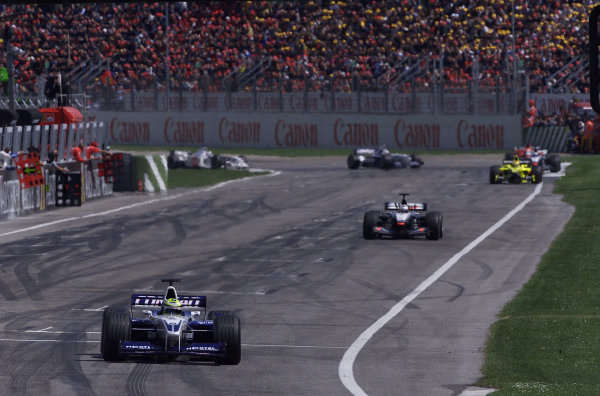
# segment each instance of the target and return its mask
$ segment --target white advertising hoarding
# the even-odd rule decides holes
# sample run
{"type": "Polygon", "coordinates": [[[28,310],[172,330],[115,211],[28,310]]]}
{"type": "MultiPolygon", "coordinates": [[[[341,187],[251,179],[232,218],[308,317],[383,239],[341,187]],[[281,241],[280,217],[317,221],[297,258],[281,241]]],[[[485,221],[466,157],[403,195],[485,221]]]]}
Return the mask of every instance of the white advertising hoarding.
{"type": "Polygon", "coordinates": [[[107,133],[110,144],[127,145],[194,146],[236,148],[353,148],[359,146],[374,146],[386,143],[390,149],[407,150],[430,150],[511,149],[521,143],[521,125],[519,116],[415,115],[354,114],[350,113],[302,113],[190,112],[175,113],[159,112],[94,112],[91,117],[107,124],[107,133]]]}

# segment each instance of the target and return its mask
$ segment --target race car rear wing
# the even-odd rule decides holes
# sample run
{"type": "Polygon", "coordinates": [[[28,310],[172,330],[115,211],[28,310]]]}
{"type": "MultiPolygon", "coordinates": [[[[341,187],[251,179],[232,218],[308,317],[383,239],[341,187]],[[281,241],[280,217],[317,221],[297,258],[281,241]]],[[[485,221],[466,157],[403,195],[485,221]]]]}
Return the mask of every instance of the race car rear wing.
{"type": "Polygon", "coordinates": [[[425,203],[410,203],[410,202],[406,205],[408,205],[409,210],[418,211],[426,211],[427,209],[427,204],[425,203]]]}
{"type": "MultiPolygon", "coordinates": [[[[136,308],[149,309],[161,307],[164,296],[162,295],[136,294],[133,294],[131,298],[131,309],[136,308]]],[[[193,310],[199,308],[206,308],[206,296],[195,296],[179,295],[178,299],[184,310],[193,310]]]]}

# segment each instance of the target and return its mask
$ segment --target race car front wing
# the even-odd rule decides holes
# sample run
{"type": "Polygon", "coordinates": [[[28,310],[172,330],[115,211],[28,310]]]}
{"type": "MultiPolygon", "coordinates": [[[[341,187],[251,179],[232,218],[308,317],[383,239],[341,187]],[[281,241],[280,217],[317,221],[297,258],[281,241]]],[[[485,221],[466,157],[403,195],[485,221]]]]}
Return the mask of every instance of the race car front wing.
{"type": "Polygon", "coordinates": [[[226,356],[226,345],[223,343],[195,343],[186,345],[167,347],[167,349],[151,342],[143,341],[120,341],[120,353],[124,355],[141,355],[164,354],[191,355],[199,356],[222,357],[226,356]]]}

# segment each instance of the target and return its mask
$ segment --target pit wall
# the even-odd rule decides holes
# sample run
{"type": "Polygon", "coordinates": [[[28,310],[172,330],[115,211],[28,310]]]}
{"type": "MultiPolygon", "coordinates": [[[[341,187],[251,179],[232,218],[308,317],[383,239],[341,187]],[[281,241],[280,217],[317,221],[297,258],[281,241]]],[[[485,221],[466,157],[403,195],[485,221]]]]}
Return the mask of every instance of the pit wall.
{"type": "Polygon", "coordinates": [[[203,146],[223,148],[354,148],[358,146],[374,146],[386,144],[390,150],[397,151],[510,149],[521,144],[521,119],[519,115],[472,116],[468,115],[408,115],[362,114],[297,113],[182,112],[93,112],[93,118],[106,124],[108,144],[166,146],[203,146]]]}
{"type": "MultiPolygon", "coordinates": [[[[56,175],[46,167],[43,168],[45,185],[33,187],[21,190],[16,170],[0,170],[0,219],[4,219],[29,214],[35,212],[48,210],[56,208],[60,211],[60,207],[56,207],[56,175]]],[[[104,178],[98,176],[97,161],[93,160],[92,165],[72,162],[61,163],[61,166],[68,168],[70,171],[82,173],[82,204],[89,200],[112,195],[113,191],[112,184],[105,182],[104,178]]]]}

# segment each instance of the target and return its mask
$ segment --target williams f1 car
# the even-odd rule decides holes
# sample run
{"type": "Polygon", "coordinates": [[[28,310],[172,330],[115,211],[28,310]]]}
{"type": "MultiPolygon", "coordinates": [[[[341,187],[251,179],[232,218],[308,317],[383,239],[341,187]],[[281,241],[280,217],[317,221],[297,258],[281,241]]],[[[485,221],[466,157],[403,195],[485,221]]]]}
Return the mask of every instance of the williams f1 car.
{"type": "Polygon", "coordinates": [[[541,182],[543,177],[543,170],[541,166],[537,165],[533,165],[531,160],[520,160],[518,155],[515,154],[512,161],[504,160],[502,166],[495,165],[490,167],[489,178],[491,184],[498,184],[506,181],[513,184],[527,183],[530,182],[536,184],[541,182]]]}
{"type": "Polygon", "coordinates": [[[531,161],[532,166],[540,166],[543,171],[559,172],[561,168],[561,160],[559,154],[550,154],[547,149],[541,149],[540,146],[532,146],[528,144],[524,147],[515,147],[513,153],[506,153],[504,161],[512,161],[515,155],[519,156],[520,161],[531,161]]]}
{"type": "Polygon", "coordinates": [[[386,169],[397,168],[404,168],[408,167],[413,168],[418,168],[425,163],[423,160],[415,154],[410,155],[397,153],[391,153],[385,144],[375,148],[356,148],[347,158],[347,165],[349,169],[356,169],[361,166],[366,167],[374,167],[386,169]]]}
{"type": "Polygon", "coordinates": [[[372,239],[385,237],[398,238],[407,238],[423,236],[430,240],[437,240],[443,238],[443,220],[441,212],[434,211],[426,213],[427,209],[427,203],[408,203],[406,200],[407,193],[399,193],[402,197],[401,202],[386,202],[383,211],[374,210],[366,212],[363,219],[363,237],[366,239],[372,239]]]}
{"type": "Polygon", "coordinates": [[[170,151],[167,161],[168,168],[172,169],[181,168],[195,168],[216,169],[220,168],[231,169],[248,169],[249,165],[247,159],[243,156],[221,155],[215,154],[205,146],[194,152],[178,151],[176,150],[170,151]]]}
{"type": "Polygon", "coordinates": [[[186,295],[179,295],[172,284],[180,279],[162,279],[169,284],[164,295],[146,294],[132,294],[130,308],[109,307],[104,310],[102,323],[101,342],[101,352],[104,360],[115,361],[135,356],[153,356],[165,361],[173,360],[180,356],[210,360],[214,361],[218,364],[237,365],[241,359],[240,319],[230,311],[210,311],[206,315],[206,296],[186,295]],[[134,310],[142,310],[143,317],[138,318],[134,317],[134,310]]]}

